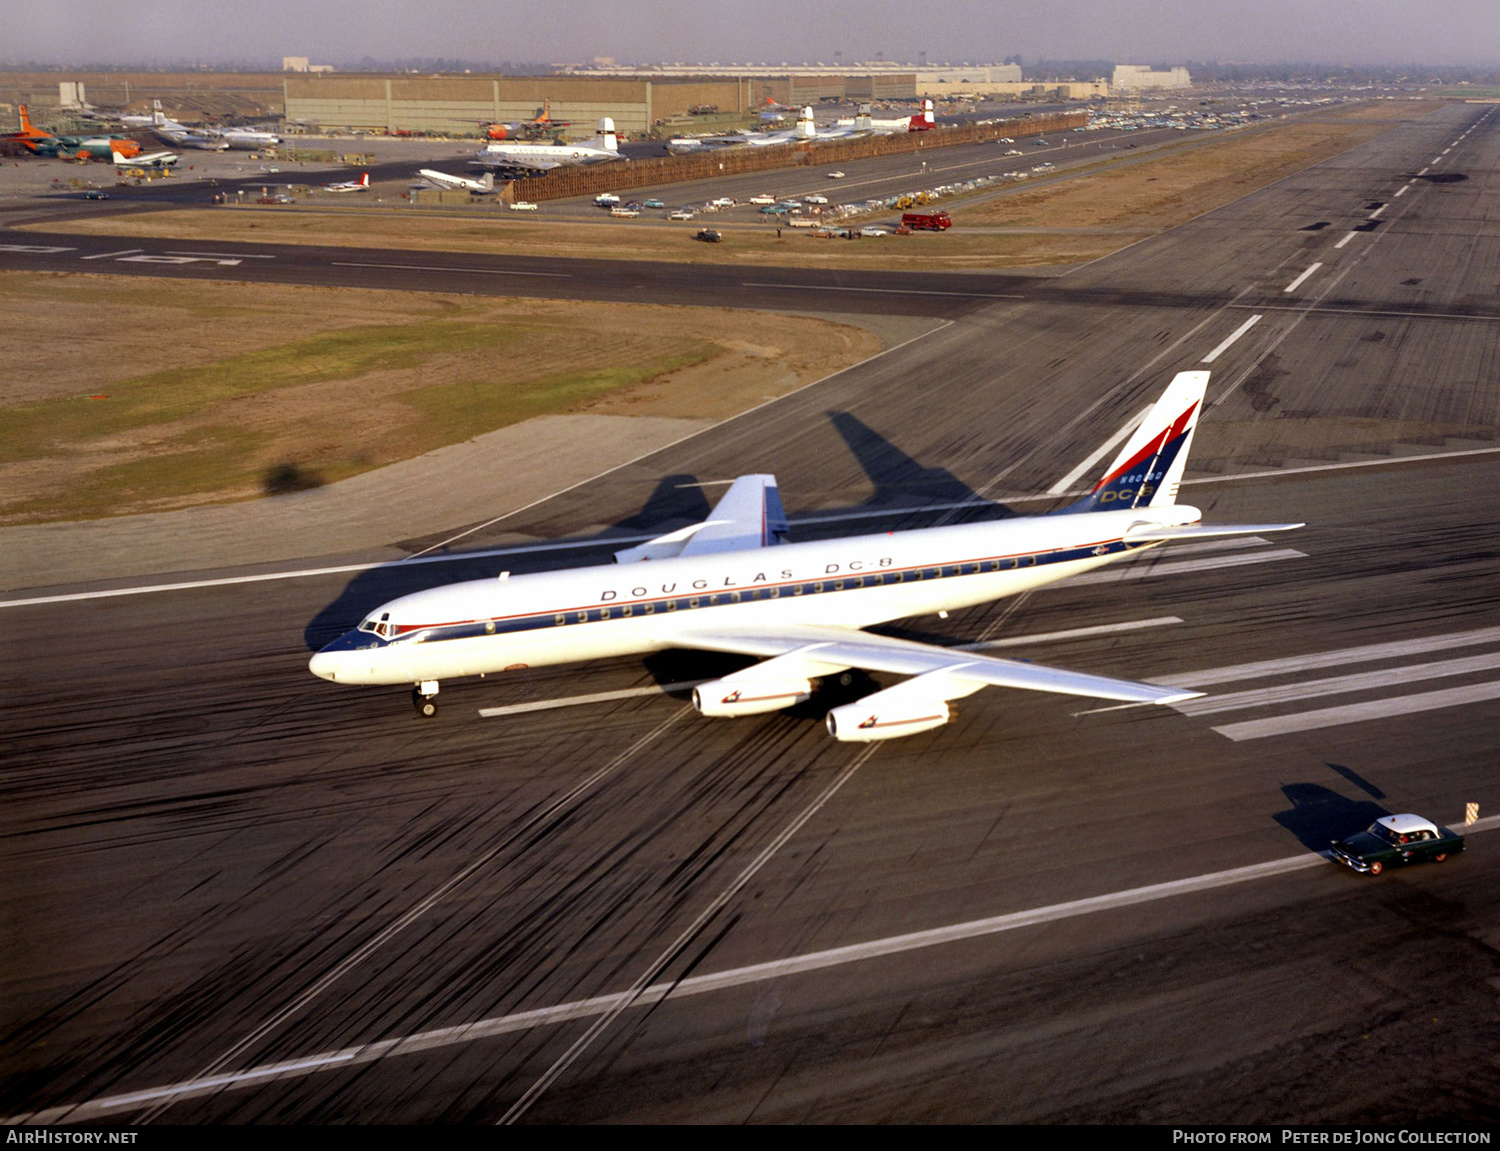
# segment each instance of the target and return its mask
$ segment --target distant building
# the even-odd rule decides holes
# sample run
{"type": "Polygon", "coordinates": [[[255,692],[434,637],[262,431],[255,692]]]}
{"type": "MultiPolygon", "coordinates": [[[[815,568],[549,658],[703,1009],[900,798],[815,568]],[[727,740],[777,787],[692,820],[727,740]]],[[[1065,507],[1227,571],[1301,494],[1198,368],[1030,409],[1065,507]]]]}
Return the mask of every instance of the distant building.
{"type": "Polygon", "coordinates": [[[61,81],[59,85],[59,104],[61,108],[73,110],[83,109],[88,106],[85,94],[85,86],[83,82],[73,81],[61,81]]]}
{"type": "Polygon", "coordinates": [[[334,66],[309,63],[309,58],[305,57],[288,56],[283,58],[283,72],[310,73],[327,73],[335,71],[334,66]]]}
{"type": "Polygon", "coordinates": [[[1178,89],[1191,87],[1191,78],[1186,67],[1177,67],[1162,71],[1154,71],[1149,66],[1137,65],[1117,65],[1114,70],[1110,87],[1117,93],[1150,89],[1178,89]]]}

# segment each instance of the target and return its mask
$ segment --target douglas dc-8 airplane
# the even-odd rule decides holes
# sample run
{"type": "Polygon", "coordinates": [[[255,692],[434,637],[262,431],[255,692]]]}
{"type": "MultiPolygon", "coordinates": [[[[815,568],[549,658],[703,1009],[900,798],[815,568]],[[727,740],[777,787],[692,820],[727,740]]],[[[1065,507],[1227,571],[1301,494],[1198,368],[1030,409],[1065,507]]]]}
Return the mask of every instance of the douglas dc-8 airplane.
{"type": "Polygon", "coordinates": [[[1199,510],[1175,502],[1210,373],[1196,370],[1177,375],[1094,489],[1083,499],[1047,515],[795,544],[781,543],[788,529],[773,476],[747,475],[736,480],[705,521],[616,553],[617,565],[463,582],[401,597],[373,610],[360,625],[315,654],[309,666],[314,675],[343,684],[416,684],[412,699],[429,716],[442,679],[680,648],[756,656],[764,662],[697,686],[693,703],[704,716],[740,716],[781,710],[810,698],[814,680],[857,668],[911,677],[828,713],[826,727],[836,740],[865,742],[920,732],[949,722],[949,702],[993,685],[1141,703],[1174,703],[1200,694],[1063,670],[866,633],[873,624],[983,604],[1101,566],[1169,541],[1292,529],[1298,523],[1203,527],[1199,510]]]}

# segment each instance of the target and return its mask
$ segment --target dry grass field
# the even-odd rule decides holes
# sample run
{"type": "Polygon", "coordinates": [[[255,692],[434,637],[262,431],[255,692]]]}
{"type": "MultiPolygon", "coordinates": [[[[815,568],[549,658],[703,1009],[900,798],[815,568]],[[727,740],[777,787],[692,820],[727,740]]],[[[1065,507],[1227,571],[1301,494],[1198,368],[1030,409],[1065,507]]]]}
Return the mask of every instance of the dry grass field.
{"type": "Polygon", "coordinates": [[[49,332],[53,338],[16,342],[0,367],[0,523],[111,515],[254,497],[267,491],[333,481],[534,416],[562,412],[722,418],[875,353],[880,341],[865,330],[815,319],[691,308],[528,301],[337,289],[0,273],[0,306],[18,331],[49,332]]]}

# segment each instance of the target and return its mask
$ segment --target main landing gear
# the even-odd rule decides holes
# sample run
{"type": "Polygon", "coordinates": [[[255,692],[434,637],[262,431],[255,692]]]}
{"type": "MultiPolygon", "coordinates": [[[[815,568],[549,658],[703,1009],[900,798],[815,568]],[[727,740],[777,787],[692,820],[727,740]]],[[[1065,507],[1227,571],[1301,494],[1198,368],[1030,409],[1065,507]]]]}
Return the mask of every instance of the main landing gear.
{"type": "Polygon", "coordinates": [[[439,691],[439,681],[423,681],[413,688],[412,695],[413,706],[420,715],[426,718],[431,718],[437,714],[438,706],[435,698],[439,691]]]}

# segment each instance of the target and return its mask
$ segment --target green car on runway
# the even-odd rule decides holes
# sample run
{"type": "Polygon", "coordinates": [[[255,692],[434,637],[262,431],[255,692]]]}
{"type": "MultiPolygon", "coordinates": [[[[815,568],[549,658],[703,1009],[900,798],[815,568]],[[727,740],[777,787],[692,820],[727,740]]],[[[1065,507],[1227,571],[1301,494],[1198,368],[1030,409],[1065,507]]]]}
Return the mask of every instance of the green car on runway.
{"type": "Polygon", "coordinates": [[[1406,813],[1379,818],[1364,831],[1342,840],[1333,840],[1332,853],[1334,859],[1363,874],[1378,875],[1390,866],[1427,861],[1440,862],[1465,849],[1464,837],[1414,814],[1406,813]]]}

